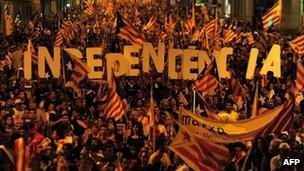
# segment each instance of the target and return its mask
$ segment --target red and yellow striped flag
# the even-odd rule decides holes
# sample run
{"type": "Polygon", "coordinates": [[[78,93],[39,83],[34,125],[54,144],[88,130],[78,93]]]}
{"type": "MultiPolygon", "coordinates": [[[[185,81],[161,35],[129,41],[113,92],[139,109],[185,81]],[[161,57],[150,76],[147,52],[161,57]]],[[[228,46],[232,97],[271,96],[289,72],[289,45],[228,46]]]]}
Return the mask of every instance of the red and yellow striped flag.
{"type": "Polygon", "coordinates": [[[295,38],[295,39],[290,42],[289,43],[289,44],[298,55],[303,55],[304,53],[304,35],[302,35],[295,38]]]}
{"type": "Polygon", "coordinates": [[[116,78],[114,74],[114,72],[113,70],[111,75],[110,73],[109,83],[110,91],[108,96],[108,100],[107,104],[105,108],[105,117],[108,118],[113,118],[116,120],[120,119],[123,116],[124,112],[123,108],[122,101],[117,92],[116,78]]]}
{"type": "Polygon", "coordinates": [[[275,134],[278,133],[285,131],[289,131],[289,130],[291,126],[293,111],[295,103],[294,102],[294,97],[291,97],[291,100],[285,102],[282,109],[279,113],[278,116],[273,119],[273,120],[268,126],[258,133],[257,137],[261,137],[266,136],[273,133],[275,134]]]}
{"type": "Polygon", "coordinates": [[[236,33],[230,28],[229,28],[224,35],[224,42],[227,43],[228,43],[234,39],[235,36],[236,38],[236,33]]]}
{"type": "Polygon", "coordinates": [[[304,84],[304,68],[301,63],[298,62],[297,65],[297,76],[295,81],[295,85],[294,90],[295,88],[295,93],[298,93],[303,88],[304,84]]]}
{"type": "Polygon", "coordinates": [[[282,12],[282,1],[280,0],[278,0],[273,7],[268,10],[262,17],[263,25],[264,30],[265,30],[269,29],[272,25],[276,25],[280,24],[281,20],[282,12]]]}
{"type": "Polygon", "coordinates": [[[192,7],[192,11],[191,9],[192,13],[191,11],[191,17],[187,19],[186,20],[184,23],[184,25],[187,31],[191,32],[194,27],[195,29],[196,25],[196,21],[195,6],[193,2],[192,7]]]}
{"type": "Polygon", "coordinates": [[[75,35],[75,31],[76,29],[74,25],[71,21],[68,21],[64,22],[61,26],[62,33],[63,37],[67,40],[71,40],[74,39],[75,35]]]}
{"type": "Polygon", "coordinates": [[[84,1],[87,7],[85,8],[84,13],[88,14],[89,16],[93,15],[95,11],[94,7],[92,3],[87,1],[84,1]]]}
{"type": "Polygon", "coordinates": [[[180,158],[184,160],[184,162],[194,170],[209,171],[219,170],[223,170],[229,159],[229,150],[224,146],[218,145],[207,140],[199,136],[193,134],[189,131],[183,126],[179,124],[180,125],[180,129],[178,133],[172,142],[169,147],[170,150],[177,154],[180,158]]]}
{"type": "Polygon", "coordinates": [[[212,108],[205,100],[200,94],[198,94],[202,103],[203,104],[208,117],[208,118],[219,121],[221,120],[216,111],[212,109],[212,108]]]}
{"type": "Polygon", "coordinates": [[[55,37],[53,46],[56,47],[60,47],[62,45],[64,37],[63,36],[62,31],[63,30],[59,29],[55,37]]]}
{"type": "Polygon", "coordinates": [[[144,40],[144,35],[137,29],[136,29],[134,25],[133,25],[127,20],[123,17],[121,15],[117,10],[116,15],[116,33],[122,38],[126,40],[128,40],[133,44],[140,46],[143,46],[144,40]]]}
{"type": "Polygon", "coordinates": [[[215,36],[216,30],[216,22],[217,21],[213,20],[211,21],[205,25],[205,28],[204,26],[203,30],[205,33],[209,38],[213,38],[215,36]]]}
{"type": "Polygon", "coordinates": [[[208,93],[212,91],[217,87],[218,83],[218,81],[216,77],[212,74],[212,70],[214,66],[215,62],[215,60],[213,60],[206,69],[205,69],[200,73],[198,77],[194,83],[193,88],[201,92],[203,97],[204,96],[208,94],[208,93]]]}
{"type": "Polygon", "coordinates": [[[146,31],[152,30],[154,27],[155,29],[156,23],[157,25],[156,16],[152,16],[148,23],[144,26],[143,30],[146,31]]]}
{"type": "Polygon", "coordinates": [[[249,45],[255,44],[254,43],[254,38],[252,33],[250,31],[247,35],[247,41],[249,45]]]}
{"type": "Polygon", "coordinates": [[[201,35],[201,31],[200,30],[196,30],[193,34],[192,36],[192,40],[193,42],[201,40],[200,39],[201,35]]]}

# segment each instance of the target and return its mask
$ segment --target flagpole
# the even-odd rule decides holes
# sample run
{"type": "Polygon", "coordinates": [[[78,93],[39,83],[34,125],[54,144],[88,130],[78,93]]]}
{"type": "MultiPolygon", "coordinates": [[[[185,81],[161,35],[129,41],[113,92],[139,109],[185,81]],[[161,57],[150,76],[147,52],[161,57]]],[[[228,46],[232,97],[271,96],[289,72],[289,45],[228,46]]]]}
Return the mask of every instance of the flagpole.
{"type": "MultiPolygon", "coordinates": [[[[63,73],[63,79],[65,85],[66,83],[66,75],[64,63],[64,59],[63,61],[61,57],[61,62],[63,73]]],[[[61,55],[62,55],[62,54],[61,53],[61,55]]]]}
{"type": "Polygon", "coordinates": [[[196,92],[194,88],[193,91],[193,108],[192,112],[195,113],[196,99],[196,92]]]}

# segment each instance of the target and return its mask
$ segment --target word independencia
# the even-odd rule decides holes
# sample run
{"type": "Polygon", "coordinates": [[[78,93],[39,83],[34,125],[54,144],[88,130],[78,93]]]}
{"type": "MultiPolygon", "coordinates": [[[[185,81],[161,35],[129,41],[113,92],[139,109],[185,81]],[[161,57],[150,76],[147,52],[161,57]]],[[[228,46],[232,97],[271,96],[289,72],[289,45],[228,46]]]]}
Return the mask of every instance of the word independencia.
{"type": "MultiPolygon", "coordinates": [[[[88,75],[89,79],[101,79],[104,73],[103,69],[96,71],[94,68],[106,66],[107,73],[111,73],[111,71],[114,67],[114,72],[116,76],[126,75],[127,76],[138,76],[141,70],[133,66],[141,63],[143,72],[148,74],[150,70],[150,60],[152,60],[158,73],[162,73],[164,71],[165,63],[165,43],[159,43],[157,52],[151,43],[145,42],[142,49],[141,57],[136,57],[132,54],[140,52],[140,46],[130,45],[124,46],[123,54],[121,53],[109,53],[105,55],[106,64],[104,64],[103,60],[94,58],[97,55],[102,55],[102,48],[96,47],[90,47],[86,48],[86,65],[92,70],[88,75]]],[[[210,64],[211,61],[206,51],[191,49],[168,49],[168,77],[171,79],[178,79],[191,80],[196,79],[198,75],[204,68],[206,64],[210,64]],[[177,60],[179,56],[181,60],[181,70],[177,72],[177,60]],[[194,73],[193,70],[197,70],[194,73]]],[[[41,78],[46,78],[46,73],[45,69],[47,63],[53,76],[58,79],[61,75],[61,48],[57,47],[54,47],[54,54],[52,58],[46,47],[38,47],[38,76],[41,78]]],[[[279,45],[273,45],[266,59],[260,72],[261,75],[266,75],[268,71],[272,71],[275,77],[281,77],[281,58],[280,56],[281,50],[279,45]]],[[[233,54],[233,49],[230,47],[223,47],[221,50],[212,52],[215,58],[219,76],[221,78],[229,78],[230,74],[227,70],[227,56],[233,54]]],[[[250,52],[249,62],[248,63],[246,77],[248,79],[252,79],[255,71],[257,59],[259,51],[257,48],[252,48],[250,52]]],[[[27,51],[24,54],[24,75],[27,80],[32,78],[32,53],[27,51]]],[[[72,48],[64,48],[63,50],[76,58],[82,59],[82,54],[78,49],[72,48]]]]}

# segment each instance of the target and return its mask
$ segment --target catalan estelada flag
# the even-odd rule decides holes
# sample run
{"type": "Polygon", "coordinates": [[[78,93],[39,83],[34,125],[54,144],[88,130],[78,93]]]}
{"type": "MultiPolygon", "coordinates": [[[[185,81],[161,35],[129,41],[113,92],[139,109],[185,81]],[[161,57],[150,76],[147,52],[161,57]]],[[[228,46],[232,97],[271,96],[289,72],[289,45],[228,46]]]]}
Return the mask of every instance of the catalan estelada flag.
{"type": "Polygon", "coordinates": [[[225,166],[229,160],[229,150],[224,146],[213,143],[188,131],[185,127],[179,124],[180,128],[178,133],[168,148],[175,153],[189,166],[194,170],[201,171],[205,171],[224,170],[225,166]]]}
{"type": "Polygon", "coordinates": [[[63,57],[63,64],[64,64],[63,68],[65,72],[65,76],[66,82],[65,87],[69,87],[73,89],[77,94],[79,96],[81,96],[81,86],[80,84],[83,79],[89,74],[91,70],[90,69],[81,59],[78,59],[72,50],[65,49],[63,57]]]}

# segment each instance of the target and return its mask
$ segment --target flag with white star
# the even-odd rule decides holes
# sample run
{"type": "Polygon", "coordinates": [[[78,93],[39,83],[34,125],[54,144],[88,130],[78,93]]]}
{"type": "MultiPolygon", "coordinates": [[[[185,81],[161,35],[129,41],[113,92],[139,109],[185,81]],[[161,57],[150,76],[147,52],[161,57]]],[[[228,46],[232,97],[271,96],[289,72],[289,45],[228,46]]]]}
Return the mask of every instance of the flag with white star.
{"type": "Polygon", "coordinates": [[[90,72],[90,69],[81,59],[77,58],[77,56],[74,51],[68,49],[64,49],[63,55],[63,68],[65,76],[65,82],[66,80],[65,87],[69,87],[74,90],[75,94],[76,92],[79,97],[81,96],[81,87],[82,82],[90,72]]]}

